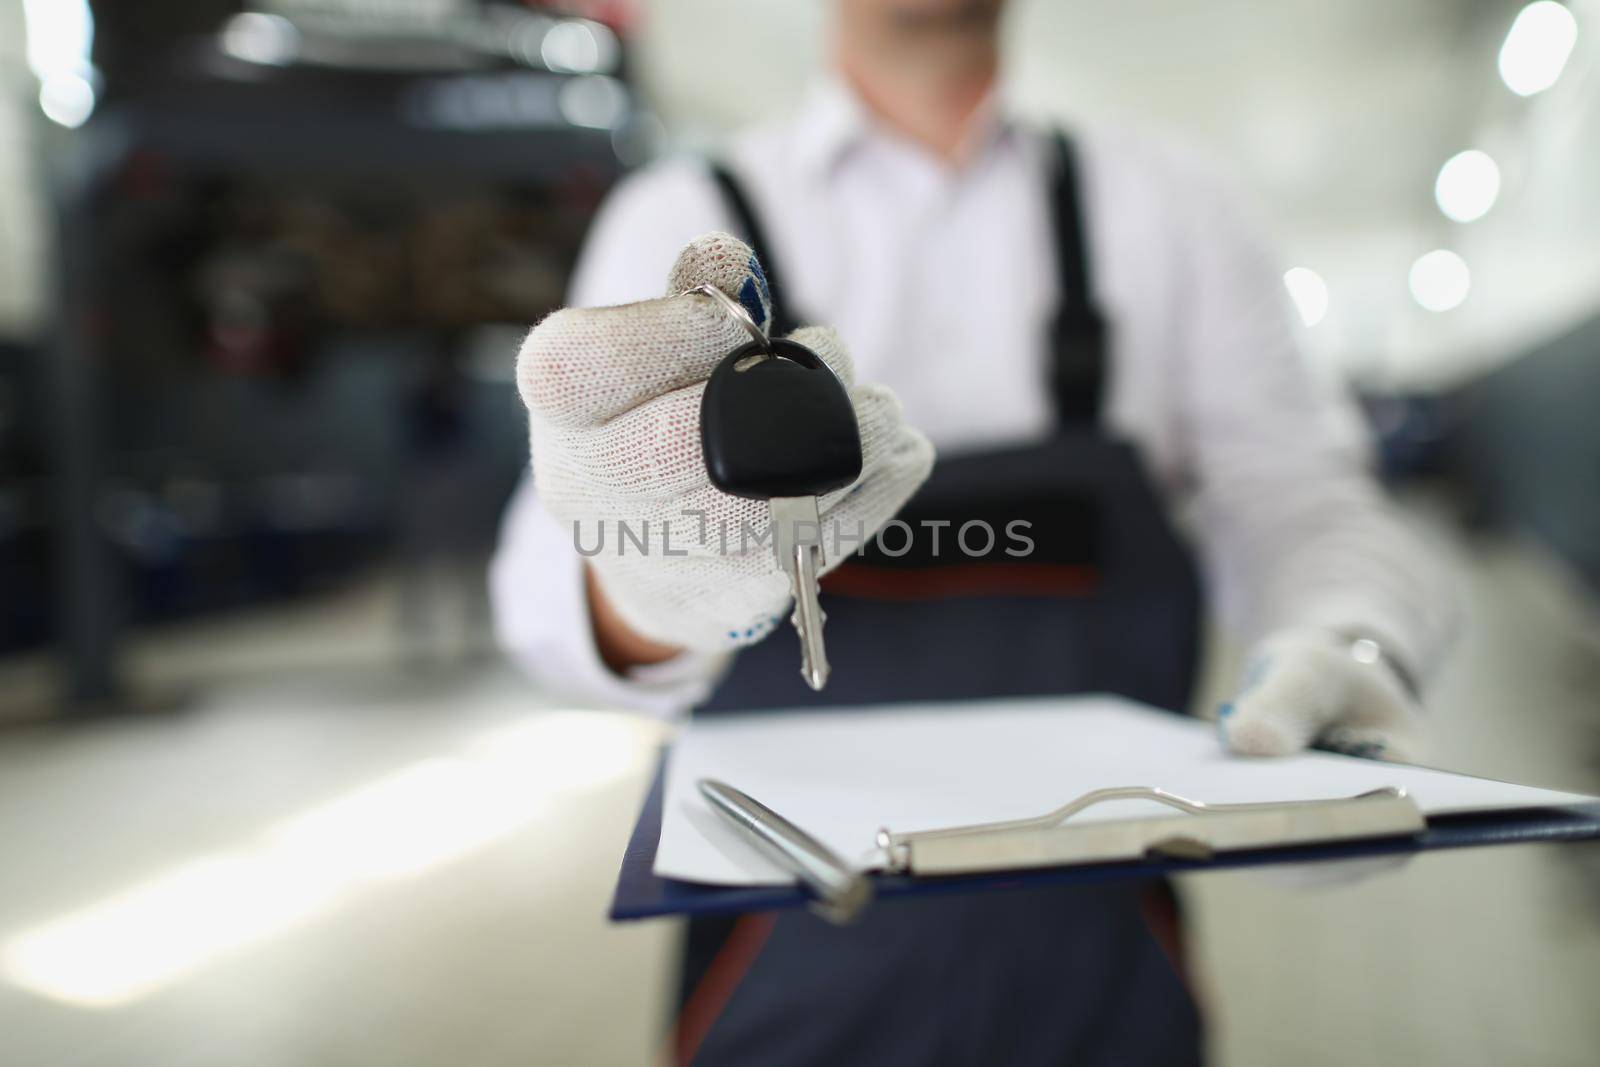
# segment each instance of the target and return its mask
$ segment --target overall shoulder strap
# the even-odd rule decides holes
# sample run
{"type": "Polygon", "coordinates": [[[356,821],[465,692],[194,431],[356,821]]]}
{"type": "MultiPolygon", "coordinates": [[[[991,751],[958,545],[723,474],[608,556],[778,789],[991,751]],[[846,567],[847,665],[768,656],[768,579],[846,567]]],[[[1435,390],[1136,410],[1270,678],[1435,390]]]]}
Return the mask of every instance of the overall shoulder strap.
{"type": "Polygon", "coordinates": [[[800,325],[793,317],[785,299],[788,290],[780,280],[780,270],[764,229],[742,184],[724,163],[713,160],[708,162],[710,176],[718,188],[726,207],[742,237],[751,248],[765,273],[772,304],[772,321],[770,333],[776,337],[786,336],[800,325]]]}
{"type": "Polygon", "coordinates": [[[1059,421],[1063,425],[1093,424],[1100,418],[1107,361],[1106,324],[1093,300],[1087,228],[1080,191],[1080,177],[1076,150],[1067,135],[1057,129],[1051,138],[1051,222],[1061,289],[1059,306],[1051,327],[1051,357],[1050,386],[1059,421]]]}
{"type": "MultiPolygon", "coordinates": [[[[1071,140],[1059,130],[1051,136],[1051,224],[1061,289],[1058,310],[1050,325],[1051,368],[1048,382],[1059,422],[1063,425],[1095,424],[1100,419],[1107,360],[1106,323],[1094,303],[1086,223],[1081,197],[1077,154],[1071,140]]],[[[707,167],[736,226],[756,255],[766,273],[773,304],[773,334],[781,337],[799,326],[786,301],[787,288],[763,226],[740,180],[721,162],[711,161],[707,167]]]]}

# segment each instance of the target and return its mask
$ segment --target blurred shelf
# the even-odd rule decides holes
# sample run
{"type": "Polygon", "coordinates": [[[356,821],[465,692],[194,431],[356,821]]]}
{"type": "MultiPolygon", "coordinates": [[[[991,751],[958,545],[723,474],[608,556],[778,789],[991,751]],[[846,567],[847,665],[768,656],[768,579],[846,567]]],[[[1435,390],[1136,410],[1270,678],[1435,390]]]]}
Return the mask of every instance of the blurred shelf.
{"type": "MultiPolygon", "coordinates": [[[[588,217],[639,147],[633,136],[645,122],[625,84],[613,77],[501,67],[448,72],[219,65],[213,48],[121,97],[115,92],[67,144],[62,163],[57,350],[49,361],[61,532],[57,604],[71,704],[103,706],[119,699],[118,644],[129,619],[176,617],[322,584],[328,572],[305,557],[315,545],[336,565],[352,568],[388,545],[429,551],[446,541],[406,499],[407,470],[430,464],[416,420],[429,392],[463,376],[464,336],[474,325],[532,321],[557,302],[588,217]],[[295,481],[352,487],[342,519],[297,530],[241,506],[226,509],[236,528],[208,535],[189,529],[171,503],[171,486],[208,486],[213,499],[238,502],[260,486],[295,481]],[[332,359],[347,370],[337,381],[314,371],[332,359]]],[[[429,466],[434,484],[467,488],[450,513],[492,530],[493,510],[474,506],[508,490],[526,455],[521,431],[507,432],[517,405],[489,403],[487,383],[476,383],[460,418],[493,423],[454,460],[453,475],[429,466]]]]}

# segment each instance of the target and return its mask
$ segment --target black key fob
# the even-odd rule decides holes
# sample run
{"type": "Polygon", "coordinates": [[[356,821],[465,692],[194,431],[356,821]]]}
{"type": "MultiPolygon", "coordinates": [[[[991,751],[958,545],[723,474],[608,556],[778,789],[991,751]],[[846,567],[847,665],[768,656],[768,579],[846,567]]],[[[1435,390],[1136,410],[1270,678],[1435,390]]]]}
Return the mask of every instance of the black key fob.
{"type": "Polygon", "coordinates": [[[862,468],[861,440],[854,409],[844,385],[813,351],[791,340],[772,340],[772,356],[756,341],[733,351],[717,367],[706,384],[701,405],[701,430],[706,469],[713,485],[731,495],[755,499],[814,496],[845,486],[859,478],[862,468]]]}

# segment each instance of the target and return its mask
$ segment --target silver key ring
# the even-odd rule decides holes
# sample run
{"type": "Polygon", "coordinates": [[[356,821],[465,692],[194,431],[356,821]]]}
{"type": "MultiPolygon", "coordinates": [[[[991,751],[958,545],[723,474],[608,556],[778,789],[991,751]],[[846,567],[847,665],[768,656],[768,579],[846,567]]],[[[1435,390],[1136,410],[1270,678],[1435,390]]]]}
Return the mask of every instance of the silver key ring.
{"type": "Polygon", "coordinates": [[[744,306],[719,288],[710,284],[703,284],[684,291],[680,296],[699,295],[710,297],[721,305],[723,309],[741,324],[759,346],[771,357],[778,357],[767,335],[744,306]]]}

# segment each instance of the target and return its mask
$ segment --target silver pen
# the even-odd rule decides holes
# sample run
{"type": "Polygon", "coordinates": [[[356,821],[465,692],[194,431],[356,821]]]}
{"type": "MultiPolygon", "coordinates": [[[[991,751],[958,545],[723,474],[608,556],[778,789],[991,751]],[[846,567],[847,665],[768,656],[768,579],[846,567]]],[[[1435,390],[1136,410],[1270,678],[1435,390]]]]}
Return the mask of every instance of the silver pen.
{"type": "Polygon", "coordinates": [[[700,779],[697,787],[714,809],[745,834],[759,852],[799,880],[814,896],[813,910],[831,922],[843,924],[855,919],[872,898],[872,884],[865,875],[851,867],[834,852],[788,820],[740,790],[715,780],[700,779]]]}

